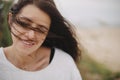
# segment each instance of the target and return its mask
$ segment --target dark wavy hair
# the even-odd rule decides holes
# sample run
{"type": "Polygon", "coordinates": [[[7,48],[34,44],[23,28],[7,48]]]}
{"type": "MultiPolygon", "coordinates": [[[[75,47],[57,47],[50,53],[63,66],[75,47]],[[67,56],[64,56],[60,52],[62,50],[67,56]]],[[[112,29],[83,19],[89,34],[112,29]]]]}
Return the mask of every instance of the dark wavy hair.
{"type": "Polygon", "coordinates": [[[51,22],[50,29],[46,38],[46,39],[42,45],[42,46],[51,47],[49,48],[54,47],[61,49],[66,52],[70,55],[71,55],[75,62],[76,61],[77,61],[81,54],[81,51],[79,47],[78,46],[78,41],[77,43],[75,32],[72,27],[70,23],[66,20],[65,19],[60,13],[57,8],[53,0],[18,0],[18,2],[11,7],[10,11],[12,14],[13,19],[21,10],[21,9],[27,5],[31,4],[36,6],[37,7],[41,10],[48,14],[50,16],[51,20],[51,22]]]}

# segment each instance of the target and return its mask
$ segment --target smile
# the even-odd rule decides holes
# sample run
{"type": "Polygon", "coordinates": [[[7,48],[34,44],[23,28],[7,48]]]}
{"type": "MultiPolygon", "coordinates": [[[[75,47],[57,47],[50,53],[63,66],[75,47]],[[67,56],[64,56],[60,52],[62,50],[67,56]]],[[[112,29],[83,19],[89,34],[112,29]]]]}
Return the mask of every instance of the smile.
{"type": "Polygon", "coordinates": [[[22,40],[22,44],[27,47],[31,47],[36,44],[34,43],[36,42],[32,41],[22,40]]]}

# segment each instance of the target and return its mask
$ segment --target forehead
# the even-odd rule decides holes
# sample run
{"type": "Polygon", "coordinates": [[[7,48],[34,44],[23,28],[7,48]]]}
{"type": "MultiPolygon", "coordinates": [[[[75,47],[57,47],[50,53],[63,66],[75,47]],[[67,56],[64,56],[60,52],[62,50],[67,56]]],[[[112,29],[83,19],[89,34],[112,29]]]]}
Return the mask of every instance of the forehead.
{"type": "Polygon", "coordinates": [[[22,9],[18,15],[21,15],[28,18],[34,22],[38,24],[43,24],[47,26],[50,26],[51,20],[49,15],[40,9],[38,8],[34,5],[26,5],[26,6],[22,8],[22,9]]]}

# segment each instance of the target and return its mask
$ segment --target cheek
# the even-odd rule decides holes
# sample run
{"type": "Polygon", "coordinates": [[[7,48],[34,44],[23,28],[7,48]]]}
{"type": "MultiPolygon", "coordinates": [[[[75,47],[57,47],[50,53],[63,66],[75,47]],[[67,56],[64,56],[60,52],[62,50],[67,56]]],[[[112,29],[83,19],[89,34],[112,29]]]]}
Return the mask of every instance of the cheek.
{"type": "Polygon", "coordinates": [[[12,27],[11,28],[11,32],[15,34],[15,35],[19,35],[20,33],[20,32],[12,27]]]}
{"type": "Polygon", "coordinates": [[[12,33],[11,35],[12,39],[12,43],[15,44],[16,44],[18,40],[12,33]]]}
{"type": "Polygon", "coordinates": [[[39,42],[42,43],[45,41],[46,37],[47,36],[40,36],[38,39],[39,42]]]}
{"type": "Polygon", "coordinates": [[[42,44],[45,40],[45,37],[43,38],[41,38],[41,42],[42,44]]]}

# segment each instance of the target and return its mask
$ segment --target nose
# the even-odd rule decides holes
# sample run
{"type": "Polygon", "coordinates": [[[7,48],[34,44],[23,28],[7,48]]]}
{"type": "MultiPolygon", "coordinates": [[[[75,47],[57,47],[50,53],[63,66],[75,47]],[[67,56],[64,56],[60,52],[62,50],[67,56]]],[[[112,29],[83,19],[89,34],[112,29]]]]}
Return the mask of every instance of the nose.
{"type": "Polygon", "coordinates": [[[26,36],[30,39],[34,39],[35,37],[35,31],[31,30],[29,30],[26,32],[26,36]]]}

